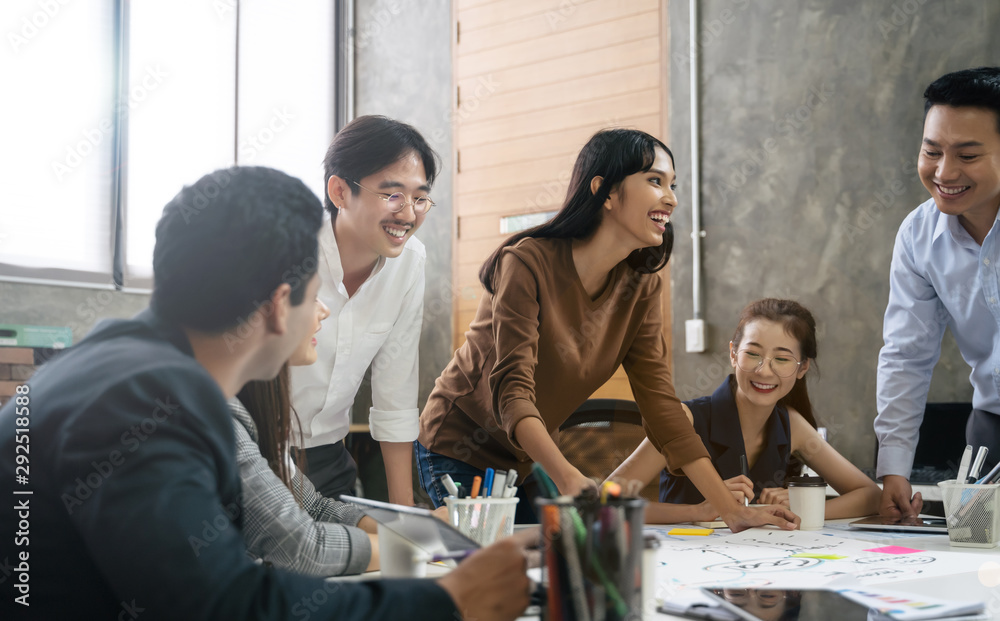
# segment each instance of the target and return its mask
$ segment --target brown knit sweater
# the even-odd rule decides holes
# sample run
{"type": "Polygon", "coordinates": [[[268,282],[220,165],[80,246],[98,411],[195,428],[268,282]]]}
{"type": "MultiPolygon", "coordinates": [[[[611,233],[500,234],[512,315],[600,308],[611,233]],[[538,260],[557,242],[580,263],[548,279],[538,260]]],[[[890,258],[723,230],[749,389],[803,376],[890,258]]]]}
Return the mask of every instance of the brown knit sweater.
{"type": "Polygon", "coordinates": [[[555,437],[561,424],[622,365],[626,372],[649,439],[666,456],[674,474],[681,474],[680,467],[709,453],[687,419],[674,392],[663,335],[660,302],[661,280],[657,274],[638,274],[622,262],[613,271],[603,291],[593,300],[586,292],[573,264],[570,240],[528,238],[505,250],[497,271],[495,295],[484,294],[463,345],[440,376],[420,418],[419,440],[428,450],[463,461],[478,468],[517,469],[522,481],[532,462],[513,437],[515,426],[529,415],[540,419],[555,437]]]}

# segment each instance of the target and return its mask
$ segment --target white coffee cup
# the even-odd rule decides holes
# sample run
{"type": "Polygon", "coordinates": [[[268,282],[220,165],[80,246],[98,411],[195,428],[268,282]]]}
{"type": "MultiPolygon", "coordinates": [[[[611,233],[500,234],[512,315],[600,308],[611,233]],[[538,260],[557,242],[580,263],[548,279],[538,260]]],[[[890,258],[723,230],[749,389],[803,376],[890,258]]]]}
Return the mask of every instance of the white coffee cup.
{"type": "Polygon", "coordinates": [[[788,478],[788,491],[790,510],[801,518],[799,530],[816,530],[823,527],[825,518],[826,484],[825,480],[820,477],[801,476],[788,478]]]}
{"type": "Polygon", "coordinates": [[[384,577],[402,578],[422,578],[426,576],[427,561],[426,554],[409,541],[383,525],[378,523],[379,560],[381,572],[384,577]]]}

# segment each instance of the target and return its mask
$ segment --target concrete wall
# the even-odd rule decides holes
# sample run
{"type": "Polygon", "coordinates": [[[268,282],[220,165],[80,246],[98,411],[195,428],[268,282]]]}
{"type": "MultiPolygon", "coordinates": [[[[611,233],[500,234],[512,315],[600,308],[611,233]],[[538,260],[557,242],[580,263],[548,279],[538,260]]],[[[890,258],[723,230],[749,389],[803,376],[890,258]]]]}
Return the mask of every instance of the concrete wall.
{"type": "MultiPolygon", "coordinates": [[[[451,122],[452,64],[451,51],[452,31],[451,0],[424,0],[417,2],[398,0],[356,0],[355,19],[356,35],[355,58],[355,115],[382,114],[411,124],[421,132],[441,158],[439,172],[431,194],[436,204],[415,236],[424,243],[427,253],[425,306],[420,346],[420,402],[421,408],[436,379],[452,356],[452,189],[453,155],[451,122]]],[[[371,387],[366,382],[356,401],[355,420],[366,420],[371,387]]]]}
{"type": "MultiPolygon", "coordinates": [[[[729,371],[727,346],[740,308],[750,300],[767,296],[796,298],[814,312],[819,324],[819,379],[809,385],[819,418],[831,429],[830,442],[857,465],[871,466],[874,452],[875,370],[881,341],[881,321],[888,295],[888,273],[895,232],[906,214],[929,197],[916,176],[916,160],[922,133],[922,90],[941,73],[996,62],[1000,55],[1000,4],[971,1],[899,0],[893,3],[858,0],[787,2],[776,0],[702,0],[700,6],[701,157],[704,242],[703,315],[710,327],[706,354],[684,353],[684,320],[692,317],[691,197],[688,2],[671,1],[671,145],[677,157],[681,204],[674,217],[678,242],[672,262],[675,382],[681,398],[710,393],[729,371]]],[[[930,391],[930,401],[971,401],[968,371],[949,334],[930,391]]]]}
{"type": "Polygon", "coordinates": [[[52,326],[68,326],[72,328],[74,344],[80,341],[101,318],[130,318],[148,305],[149,296],[145,294],[127,293],[110,290],[4,282],[0,282],[0,323],[7,323],[52,326]]]}

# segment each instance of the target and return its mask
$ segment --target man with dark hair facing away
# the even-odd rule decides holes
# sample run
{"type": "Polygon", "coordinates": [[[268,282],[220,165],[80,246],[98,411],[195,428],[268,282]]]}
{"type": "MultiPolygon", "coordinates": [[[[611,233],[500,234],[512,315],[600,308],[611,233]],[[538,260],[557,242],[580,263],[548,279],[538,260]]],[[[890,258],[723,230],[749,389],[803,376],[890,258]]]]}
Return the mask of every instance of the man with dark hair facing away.
{"type": "Polygon", "coordinates": [[[155,285],[150,308],[130,320],[103,321],[78,345],[41,368],[0,412],[0,469],[7,501],[0,510],[0,535],[17,548],[4,562],[14,570],[0,588],[0,618],[73,619],[383,619],[398,618],[402,609],[412,619],[515,618],[529,602],[524,550],[515,538],[477,553],[439,581],[328,582],[256,564],[248,558],[241,533],[240,488],[232,421],[227,403],[246,381],[270,379],[313,328],[317,288],[317,234],[323,216],[320,203],[301,181],[265,167],[219,170],[186,187],[167,205],[157,227],[154,260],[155,285]],[[30,476],[15,477],[15,445],[30,447],[30,476]]]}

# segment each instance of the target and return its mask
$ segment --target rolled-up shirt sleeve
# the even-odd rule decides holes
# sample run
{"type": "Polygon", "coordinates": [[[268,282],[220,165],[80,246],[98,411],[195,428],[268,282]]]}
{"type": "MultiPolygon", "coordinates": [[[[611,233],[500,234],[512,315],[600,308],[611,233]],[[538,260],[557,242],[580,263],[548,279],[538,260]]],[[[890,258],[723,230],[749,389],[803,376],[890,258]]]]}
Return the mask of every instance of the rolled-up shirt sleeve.
{"type": "Polygon", "coordinates": [[[890,292],[883,325],[884,344],[879,354],[877,377],[877,416],[873,424],[879,443],[876,475],[880,478],[890,474],[909,477],[933,370],[940,355],[942,340],[949,316],[931,283],[926,280],[914,266],[908,217],[900,228],[895,241],[890,273],[890,292]]]}
{"type": "Polygon", "coordinates": [[[417,407],[419,379],[419,347],[422,323],[425,285],[422,271],[413,281],[403,300],[398,318],[394,324],[387,339],[372,361],[372,392],[373,406],[370,410],[369,423],[372,438],[377,441],[396,442],[413,442],[419,433],[419,411],[417,407]]]}
{"type": "Polygon", "coordinates": [[[535,274],[513,253],[508,251],[501,257],[492,305],[496,361],[488,380],[493,398],[493,409],[497,424],[503,429],[514,447],[521,448],[514,436],[514,430],[521,420],[531,416],[545,423],[536,406],[534,374],[538,358],[539,312],[538,280],[535,274]]]}
{"type": "Polygon", "coordinates": [[[623,363],[635,400],[639,408],[647,436],[651,442],[665,457],[671,474],[683,475],[681,467],[701,457],[710,457],[701,439],[684,413],[680,400],[675,395],[668,359],[668,352],[663,334],[662,314],[660,308],[660,292],[662,285],[660,278],[651,279],[651,284],[645,295],[647,311],[634,340],[628,350],[623,363]]]}

